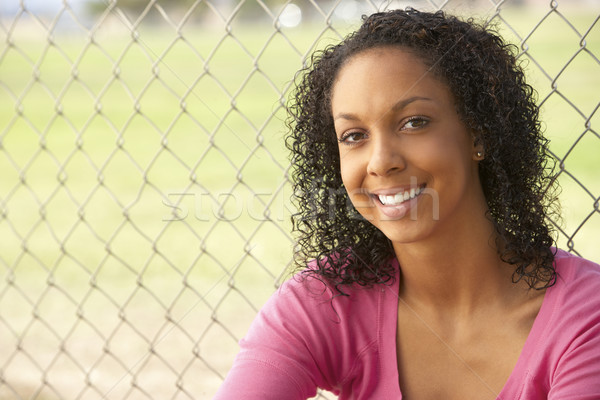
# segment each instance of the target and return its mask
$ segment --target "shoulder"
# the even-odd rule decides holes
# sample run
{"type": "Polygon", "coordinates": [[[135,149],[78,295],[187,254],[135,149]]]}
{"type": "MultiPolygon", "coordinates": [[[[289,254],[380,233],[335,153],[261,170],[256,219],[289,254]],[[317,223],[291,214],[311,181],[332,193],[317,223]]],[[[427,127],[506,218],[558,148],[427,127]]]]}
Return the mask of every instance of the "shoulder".
{"type": "Polygon", "coordinates": [[[587,298],[588,301],[595,301],[600,302],[600,296],[597,295],[600,291],[600,265],[588,260],[562,250],[556,250],[555,261],[555,269],[557,273],[556,281],[554,287],[550,289],[557,292],[564,301],[568,298],[575,299],[587,298]],[[588,298],[591,293],[595,295],[588,298]]]}
{"type": "Polygon", "coordinates": [[[241,351],[236,360],[250,360],[277,366],[279,370],[286,371],[287,376],[306,377],[299,380],[303,382],[314,382],[318,386],[330,390],[343,382],[356,371],[367,368],[364,354],[377,347],[380,328],[379,310],[384,292],[377,286],[370,288],[349,286],[343,288],[347,296],[339,295],[333,284],[307,270],[287,280],[271,297],[259,312],[245,337],[240,341],[241,351]]]}
{"type": "MultiPolygon", "coordinates": [[[[376,324],[377,310],[390,290],[382,290],[391,286],[393,282],[364,286],[355,283],[340,286],[319,274],[313,262],[308,265],[306,269],[296,274],[284,282],[273,294],[259,313],[259,317],[278,319],[287,325],[295,325],[303,331],[308,329],[335,330],[346,330],[345,325],[350,324],[354,327],[358,324],[375,328],[376,324]]],[[[398,271],[397,261],[394,266],[398,271]]]]}
{"type": "Polygon", "coordinates": [[[600,326],[600,265],[562,250],[557,250],[555,257],[556,282],[547,291],[546,295],[552,314],[551,323],[564,324],[566,328],[571,328],[575,329],[576,325],[593,323],[600,326]]]}
{"type": "Polygon", "coordinates": [[[569,398],[586,399],[599,398],[600,392],[600,266],[593,262],[558,249],[555,258],[555,266],[557,277],[555,284],[547,290],[542,308],[538,317],[541,329],[537,345],[538,353],[532,357],[538,361],[537,382],[548,387],[548,399],[562,399],[569,398]]]}
{"type": "Polygon", "coordinates": [[[600,337],[600,266],[593,262],[558,249],[555,258],[555,267],[557,274],[556,283],[547,290],[542,308],[538,317],[545,326],[547,340],[551,340],[553,351],[561,354],[587,342],[592,341],[596,342],[600,337]]]}
{"type": "Polygon", "coordinates": [[[345,285],[338,288],[335,283],[330,281],[319,275],[310,267],[285,281],[273,295],[265,307],[283,307],[289,311],[295,311],[300,313],[313,315],[312,325],[320,323],[329,325],[331,323],[337,324],[344,323],[351,315],[354,320],[371,317],[378,306],[380,299],[380,284],[372,287],[365,287],[357,285],[345,285]],[[343,290],[343,294],[339,293],[339,289],[343,290]]]}
{"type": "Polygon", "coordinates": [[[582,272],[587,272],[596,273],[600,272],[600,265],[590,260],[586,259],[574,254],[561,249],[555,248],[555,263],[557,267],[565,269],[578,270],[582,272]]]}
{"type": "Polygon", "coordinates": [[[259,313],[268,317],[279,316],[282,321],[291,320],[286,323],[297,325],[303,329],[315,328],[333,330],[346,329],[342,326],[351,323],[355,327],[357,323],[365,324],[374,328],[377,308],[381,306],[383,289],[391,285],[391,283],[362,286],[358,284],[350,284],[338,286],[336,282],[329,280],[318,273],[314,263],[310,263],[306,269],[294,275],[288,279],[276,290],[259,313]]]}

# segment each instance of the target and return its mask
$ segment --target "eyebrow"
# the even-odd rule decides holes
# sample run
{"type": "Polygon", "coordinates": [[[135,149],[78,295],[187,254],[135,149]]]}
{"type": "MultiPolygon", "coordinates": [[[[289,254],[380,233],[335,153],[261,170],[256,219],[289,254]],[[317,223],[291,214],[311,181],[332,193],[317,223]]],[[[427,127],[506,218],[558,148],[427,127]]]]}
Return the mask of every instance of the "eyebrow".
{"type": "MultiPolygon", "coordinates": [[[[425,97],[418,96],[414,96],[409,98],[400,100],[391,107],[390,111],[396,112],[404,108],[410,104],[417,101],[433,101],[433,99],[425,97]]],[[[334,121],[338,119],[353,120],[357,120],[359,119],[355,114],[349,113],[339,113],[334,117],[334,121]]]]}

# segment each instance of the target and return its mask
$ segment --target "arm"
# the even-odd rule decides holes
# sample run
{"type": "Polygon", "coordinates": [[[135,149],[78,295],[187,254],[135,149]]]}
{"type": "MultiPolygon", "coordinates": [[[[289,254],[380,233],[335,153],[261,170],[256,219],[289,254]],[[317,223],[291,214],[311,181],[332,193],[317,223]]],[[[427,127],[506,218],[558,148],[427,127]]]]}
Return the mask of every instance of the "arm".
{"type": "Polygon", "coordinates": [[[553,382],[548,396],[548,400],[591,400],[600,399],[600,321],[596,325],[591,327],[575,340],[569,349],[560,360],[557,366],[552,380],[553,382]]]}
{"type": "Polygon", "coordinates": [[[323,328],[320,324],[319,311],[319,301],[307,294],[300,283],[292,281],[291,285],[286,283],[280,290],[273,295],[254,320],[245,338],[240,341],[240,350],[229,373],[214,399],[219,400],[227,399],[270,400],[291,399],[305,399],[315,396],[317,387],[328,387],[323,373],[329,368],[323,365],[323,349],[328,337],[323,335],[323,328]]]}
{"type": "Polygon", "coordinates": [[[219,390],[214,400],[236,399],[253,400],[278,400],[282,399],[303,400],[313,397],[316,393],[316,387],[309,377],[301,370],[298,376],[291,375],[295,368],[279,364],[275,361],[266,359],[256,359],[251,356],[245,357],[240,354],[236,359],[233,366],[219,390]]]}
{"type": "Polygon", "coordinates": [[[572,256],[563,259],[568,260],[570,268],[561,270],[561,274],[567,279],[568,285],[562,289],[560,307],[555,311],[560,317],[557,322],[551,324],[553,333],[557,338],[556,344],[558,349],[564,349],[557,358],[550,376],[550,389],[548,393],[548,400],[585,400],[600,399],[600,299],[599,295],[600,287],[600,267],[592,262],[572,256]]]}

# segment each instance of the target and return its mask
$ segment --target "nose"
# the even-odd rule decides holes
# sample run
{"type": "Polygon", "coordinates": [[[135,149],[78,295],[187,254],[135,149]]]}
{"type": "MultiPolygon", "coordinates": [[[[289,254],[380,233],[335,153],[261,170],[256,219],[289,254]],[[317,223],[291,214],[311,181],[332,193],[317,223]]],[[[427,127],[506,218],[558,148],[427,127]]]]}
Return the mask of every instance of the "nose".
{"type": "Polygon", "coordinates": [[[404,158],[394,139],[388,134],[383,133],[374,134],[371,143],[371,151],[367,167],[367,171],[370,175],[377,176],[384,176],[403,170],[406,166],[404,158]]]}

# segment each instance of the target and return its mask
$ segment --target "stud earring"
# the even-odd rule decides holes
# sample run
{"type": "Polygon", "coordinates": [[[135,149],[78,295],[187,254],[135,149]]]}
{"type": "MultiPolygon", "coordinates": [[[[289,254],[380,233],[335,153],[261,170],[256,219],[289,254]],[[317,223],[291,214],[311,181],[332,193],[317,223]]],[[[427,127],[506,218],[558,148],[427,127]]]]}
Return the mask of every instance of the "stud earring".
{"type": "Polygon", "coordinates": [[[476,155],[477,159],[481,159],[479,160],[483,159],[483,152],[481,151],[477,151],[476,155]]]}

